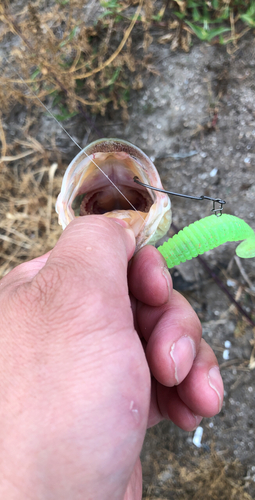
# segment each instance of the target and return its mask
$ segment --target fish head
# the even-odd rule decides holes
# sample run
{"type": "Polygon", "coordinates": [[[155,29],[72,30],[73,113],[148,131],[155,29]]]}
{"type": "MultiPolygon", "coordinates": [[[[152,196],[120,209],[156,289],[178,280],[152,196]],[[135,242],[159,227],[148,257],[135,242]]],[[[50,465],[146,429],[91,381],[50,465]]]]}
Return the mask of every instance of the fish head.
{"type": "Polygon", "coordinates": [[[151,190],[134,182],[134,177],[138,177],[142,183],[149,184],[159,189],[163,189],[159,175],[156,168],[150,159],[137,147],[125,141],[117,139],[101,139],[90,144],[75,157],[66,170],[63,180],[61,190],[56,203],[56,208],[59,218],[59,222],[64,229],[75,217],[93,214],[101,214],[105,216],[125,220],[133,231],[136,238],[136,250],[149,243],[153,245],[167,233],[171,223],[171,205],[169,197],[164,193],[151,190]]]}

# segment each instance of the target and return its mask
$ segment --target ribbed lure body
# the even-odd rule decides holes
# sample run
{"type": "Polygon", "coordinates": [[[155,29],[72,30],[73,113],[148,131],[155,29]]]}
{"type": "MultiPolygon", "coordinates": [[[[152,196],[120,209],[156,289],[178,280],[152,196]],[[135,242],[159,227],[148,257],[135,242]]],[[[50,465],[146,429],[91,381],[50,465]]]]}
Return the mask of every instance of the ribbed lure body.
{"type": "Polygon", "coordinates": [[[165,259],[169,268],[171,268],[177,265],[200,255],[209,250],[217,247],[226,242],[244,240],[237,248],[236,252],[239,257],[246,258],[255,257],[255,234],[252,228],[246,222],[239,218],[228,214],[224,214],[218,217],[212,215],[199,220],[186,227],[163,244],[158,249],[165,259]]]}

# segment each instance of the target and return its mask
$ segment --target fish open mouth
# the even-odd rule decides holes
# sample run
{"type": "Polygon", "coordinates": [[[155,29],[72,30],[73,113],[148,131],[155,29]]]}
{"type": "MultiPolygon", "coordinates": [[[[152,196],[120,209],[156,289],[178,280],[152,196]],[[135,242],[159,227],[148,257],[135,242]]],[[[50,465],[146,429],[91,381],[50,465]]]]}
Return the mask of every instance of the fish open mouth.
{"type": "Polygon", "coordinates": [[[96,153],[86,173],[84,180],[74,201],[72,207],[76,215],[82,216],[92,214],[106,214],[110,216],[113,211],[116,216],[116,213],[121,211],[130,212],[129,214],[125,214],[128,218],[132,217],[136,217],[136,211],[144,213],[148,213],[154,201],[153,193],[151,194],[143,187],[135,183],[133,179],[141,174],[141,169],[132,158],[125,153],[111,153],[107,154],[103,153],[96,153]]]}
{"type": "Polygon", "coordinates": [[[146,184],[151,184],[157,187],[162,187],[160,179],[155,167],[149,158],[138,148],[125,141],[114,139],[102,139],[93,143],[80,152],[70,164],[64,176],[61,190],[56,205],[56,209],[59,216],[59,221],[64,229],[75,217],[98,214],[125,220],[132,229],[136,237],[137,247],[142,246],[150,241],[156,242],[168,229],[171,217],[170,204],[169,198],[164,194],[152,191],[134,182],[134,177],[138,177],[140,181],[146,184]]]}

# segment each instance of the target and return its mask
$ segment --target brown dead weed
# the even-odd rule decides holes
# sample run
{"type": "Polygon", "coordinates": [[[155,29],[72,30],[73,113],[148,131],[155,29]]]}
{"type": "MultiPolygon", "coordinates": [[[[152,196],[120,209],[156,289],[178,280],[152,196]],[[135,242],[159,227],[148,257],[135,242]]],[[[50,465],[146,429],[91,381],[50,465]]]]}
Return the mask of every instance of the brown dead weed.
{"type": "Polygon", "coordinates": [[[15,3],[5,0],[0,4],[0,42],[2,49],[0,88],[0,139],[2,147],[0,158],[0,207],[1,223],[0,246],[0,277],[14,266],[45,252],[54,246],[61,232],[54,209],[54,204],[61,182],[55,164],[61,169],[62,155],[56,147],[53,136],[41,143],[35,138],[37,122],[41,112],[41,101],[56,111],[57,120],[63,120],[84,112],[104,114],[110,102],[113,109],[122,108],[122,119],[128,119],[127,102],[130,85],[127,81],[127,75],[133,73],[132,86],[136,89],[143,87],[141,68],[151,69],[147,59],[136,61],[133,52],[132,32],[136,24],[136,36],[141,42],[141,50],[147,49],[152,40],[149,34],[153,14],[164,7],[164,3],[151,0],[132,0],[120,2],[111,2],[112,7],[106,11],[100,8],[100,3],[77,0],[49,2],[47,8],[42,0],[15,3]],[[26,106],[25,125],[9,130],[15,125],[12,113],[18,105],[26,106]]]}
{"type": "MultiPolygon", "coordinates": [[[[189,445],[181,460],[176,458],[176,453],[171,451],[172,445],[168,442],[164,450],[160,449],[152,461],[145,451],[143,459],[143,466],[145,479],[143,500],[167,500],[171,498],[177,500],[253,500],[247,491],[250,479],[246,477],[245,468],[238,460],[227,461],[212,449],[209,453],[201,449],[193,452],[189,445]],[[160,496],[158,493],[160,489],[160,496]]],[[[152,429],[149,431],[150,437],[155,446],[160,436],[161,430],[156,430],[152,429]]]]}
{"type": "Polygon", "coordinates": [[[29,260],[50,250],[55,244],[61,233],[61,229],[57,222],[57,218],[54,208],[54,203],[56,196],[60,190],[61,181],[60,177],[55,178],[57,164],[53,163],[50,167],[42,167],[25,172],[21,172],[18,167],[10,168],[7,166],[2,167],[0,175],[0,215],[1,221],[0,244],[0,276],[4,276],[8,272],[15,266],[24,261],[29,260]]]}
{"type": "MultiPolygon", "coordinates": [[[[93,10],[94,2],[85,2],[81,0],[63,1],[55,2],[46,9],[43,1],[30,2],[19,11],[6,0],[0,7],[0,19],[3,24],[0,33],[0,42],[12,34],[13,43],[8,56],[9,65],[2,61],[4,69],[0,82],[0,110],[7,111],[14,102],[25,103],[29,100],[38,105],[37,97],[43,102],[46,97],[53,96],[53,104],[60,108],[63,119],[80,111],[81,107],[89,107],[91,112],[104,114],[107,104],[111,103],[116,110],[120,106],[123,110],[123,117],[127,116],[127,92],[129,87],[127,81],[127,73],[136,71],[136,63],[132,53],[132,42],[131,33],[139,17],[140,19],[138,29],[144,37],[144,45],[148,46],[148,31],[153,10],[153,1],[138,1],[116,2],[116,6],[105,15],[103,10],[93,10]],[[18,75],[20,75],[32,91],[25,94],[18,75]]],[[[133,86],[137,85],[138,72],[133,79],[133,86]]]]}

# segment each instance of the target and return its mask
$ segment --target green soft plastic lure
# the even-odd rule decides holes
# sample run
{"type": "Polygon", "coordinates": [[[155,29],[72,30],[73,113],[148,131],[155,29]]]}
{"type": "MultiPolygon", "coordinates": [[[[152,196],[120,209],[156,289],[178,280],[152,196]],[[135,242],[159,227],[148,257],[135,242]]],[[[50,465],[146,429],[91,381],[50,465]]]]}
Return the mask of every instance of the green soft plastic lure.
{"type": "Polygon", "coordinates": [[[239,218],[228,214],[224,214],[217,217],[213,215],[206,217],[195,222],[184,228],[162,245],[157,248],[165,259],[169,269],[181,263],[198,256],[209,250],[217,247],[226,242],[244,240],[236,249],[236,254],[242,258],[250,258],[255,257],[255,234],[252,228],[246,222],[239,218]]]}

